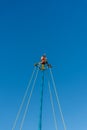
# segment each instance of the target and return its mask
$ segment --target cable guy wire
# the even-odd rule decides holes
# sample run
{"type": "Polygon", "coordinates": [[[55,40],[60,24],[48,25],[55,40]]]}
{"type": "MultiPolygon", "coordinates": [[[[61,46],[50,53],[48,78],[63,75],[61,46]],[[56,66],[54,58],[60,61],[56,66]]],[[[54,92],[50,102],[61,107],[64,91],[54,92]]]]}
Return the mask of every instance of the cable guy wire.
{"type": "Polygon", "coordinates": [[[21,130],[22,130],[22,129],[26,115],[30,102],[31,98],[35,85],[35,84],[37,77],[39,69],[38,69],[36,73],[36,74],[32,87],[29,98],[28,99],[28,100],[24,114],[21,122],[20,129],[21,130]]]}
{"type": "Polygon", "coordinates": [[[12,130],[14,130],[16,126],[19,116],[21,111],[26,97],[31,83],[36,69],[35,67],[33,71],[30,79],[25,93],[21,104],[18,112],[15,120],[13,126],[12,130]]]}
{"type": "Polygon", "coordinates": [[[52,70],[50,68],[50,72],[52,80],[55,93],[57,101],[57,102],[59,109],[62,121],[63,122],[64,130],[66,130],[66,126],[63,115],[60,103],[59,99],[56,88],[55,82],[53,77],[52,70]]]}
{"type": "Polygon", "coordinates": [[[57,124],[56,115],[55,113],[53,101],[52,94],[50,86],[50,83],[48,82],[49,93],[50,95],[50,99],[52,107],[53,114],[55,126],[55,129],[58,130],[57,124]]]}

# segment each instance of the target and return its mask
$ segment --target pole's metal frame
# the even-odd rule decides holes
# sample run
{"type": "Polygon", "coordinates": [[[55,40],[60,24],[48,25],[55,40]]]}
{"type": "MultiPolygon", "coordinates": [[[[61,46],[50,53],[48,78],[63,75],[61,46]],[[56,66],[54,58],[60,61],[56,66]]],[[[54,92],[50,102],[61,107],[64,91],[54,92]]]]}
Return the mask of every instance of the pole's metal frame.
{"type": "Polygon", "coordinates": [[[40,104],[40,113],[39,122],[39,126],[38,130],[42,130],[42,116],[43,104],[43,96],[44,84],[44,69],[42,72],[42,82],[41,91],[40,104]]]}

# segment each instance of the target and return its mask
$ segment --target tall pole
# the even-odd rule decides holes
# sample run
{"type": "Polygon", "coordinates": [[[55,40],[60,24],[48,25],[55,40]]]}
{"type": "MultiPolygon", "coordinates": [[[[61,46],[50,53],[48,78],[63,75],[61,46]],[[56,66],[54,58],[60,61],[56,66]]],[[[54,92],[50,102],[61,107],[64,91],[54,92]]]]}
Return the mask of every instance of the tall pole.
{"type": "Polygon", "coordinates": [[[40,104],[40,111],[39,124],[39,129],[37,130],[42,130],[42,114],[43,102],[43,95],[44,83],[44,70],[42,70],[42,82],[41,91],[40,104]]]}

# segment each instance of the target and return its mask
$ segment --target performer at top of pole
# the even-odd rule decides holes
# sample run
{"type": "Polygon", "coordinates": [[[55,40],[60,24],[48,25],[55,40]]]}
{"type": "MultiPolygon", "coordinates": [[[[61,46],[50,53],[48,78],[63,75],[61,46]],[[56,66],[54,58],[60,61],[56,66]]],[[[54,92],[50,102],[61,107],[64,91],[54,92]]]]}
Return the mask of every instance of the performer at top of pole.
{"type": "Polygon", "coordinates": [[[46,54],[45,54],[41,56],[41,58],[40,62],[34,64],[34,66],[39,67],[40,70],[44,70],[48,68],[52,68],[51,64],[49,64],[47,59],[46,54]]]}

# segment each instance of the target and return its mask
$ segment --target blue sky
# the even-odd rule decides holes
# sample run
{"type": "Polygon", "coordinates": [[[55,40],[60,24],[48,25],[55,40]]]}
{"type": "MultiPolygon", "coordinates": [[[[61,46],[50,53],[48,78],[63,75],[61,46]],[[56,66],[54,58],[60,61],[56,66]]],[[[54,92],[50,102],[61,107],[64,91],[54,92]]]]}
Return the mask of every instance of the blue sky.
{"type": "MultiPolygon", "coordinates": [[[[14,121],[23,96],[27,86],[28,82],[33,70],[33,64],[40,60],[40,56],[44,53],[46,53],[49,61],[53,66],[52,70],[54,75],[57,88],[63,113],[64,113],[65,121],[67,126],[67,130],[87,130],[87,0],[80,1],[74,0],[72,1],[68,0],[64,1],[64,0],[59,1],[53,0],[45,0],[41,1],[39,0],[35,1],[35,0],[30,1],[24,0],[12,0],[14,1],[8,0],[8,1],[4,0],[0,2],[0,62],[0,122],[0,130],[11,130],[14,121]]],[[[38,78],[32,99],[26,119],[24,125],[23,130],[27,129],[32,130],[38,129],[39,105],[40,105],[39,101],[40,85],[41,85],[40,74],[39,74],[38,78]]],[[[54,130],[54,125],[52,116],[52,112],[49,100],[49,95],[47,91],[47,84],[45,85],[44,102],[44,107],[43,114],[44,112],[43,126],[43,130],[48,130],[46,129],[54,130]]],[[[56,106],[57,113],[56,113],[59,129],[63,130],[60,118],[59,113],[56,106]]],[[[18,130],[19,125],[21,116],[17,125],[16,130],[18,130]]]]}

